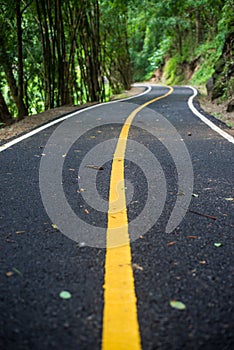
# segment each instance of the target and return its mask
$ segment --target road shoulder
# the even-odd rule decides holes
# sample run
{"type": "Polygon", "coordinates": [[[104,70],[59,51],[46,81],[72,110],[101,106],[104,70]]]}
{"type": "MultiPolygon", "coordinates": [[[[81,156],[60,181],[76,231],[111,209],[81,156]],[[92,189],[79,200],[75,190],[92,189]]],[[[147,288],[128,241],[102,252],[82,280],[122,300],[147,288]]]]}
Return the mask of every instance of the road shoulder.
{"type": "MultiPolygon", "coordinates": [[[[26,117],[22,120],[17,123],[5,127],[0,130],[0,145],[19,136],[26,133],[31,131],[36,128],[65,115],[88,107],[97,103],[88,103],[83,105],[77,106],[79,105],[73,106],[63,106],[48,110],[44,112],[26,117]]],[[[145,89],[141,87],[132,87],[131,89],[122,93],[118,95],[114,95],[111,99],[111,101],[131,97],[137,95],[143,92],[145,89]]]]}

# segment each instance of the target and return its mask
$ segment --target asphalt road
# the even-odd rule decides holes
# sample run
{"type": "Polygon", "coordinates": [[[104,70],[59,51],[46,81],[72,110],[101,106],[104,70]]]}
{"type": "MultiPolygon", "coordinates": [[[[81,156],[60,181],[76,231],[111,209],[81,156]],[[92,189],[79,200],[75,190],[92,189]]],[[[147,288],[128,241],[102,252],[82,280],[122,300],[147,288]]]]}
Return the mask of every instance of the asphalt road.
{"type": "MultiPolygon", "coordinates": [[[[102,349],[104,295],[106,244],[106,233],[108,217],[108,201],[113,154],[124,122],[137,107],[168,92],[168,87],[152,87],[151,91],[132,99],[94,107],[46,129],[0,152],[0,187],[1,191],[0,234],[0,349],[9,350],[86,349],[102,349]],[[59,295],[61,291],[69,291],[72,297],[64,300],[59,295]]],[[[188,99],[193,93],[190,88],[176,86],[171,94],[148,105],[136,115],[129,131],[124,172],[126,182],[122,189],[126,192],[132,262],[141,346],[145,350],[230,350],[234,348],[233,315],[233,238],[234,228],[233,199],[234,161],[233,144],[214,131],[192,113],[187,104],[188,99]],[[186,308],[180,311],[169,304],[174,300],[182,302],[186,308]],[[178,211],[171,217],[176,206],[178,211]]],[[[206,118],[219,125],[211,116],[206,118]]],[[[110,350],[118,348],[114,343],[110,350]]]]}

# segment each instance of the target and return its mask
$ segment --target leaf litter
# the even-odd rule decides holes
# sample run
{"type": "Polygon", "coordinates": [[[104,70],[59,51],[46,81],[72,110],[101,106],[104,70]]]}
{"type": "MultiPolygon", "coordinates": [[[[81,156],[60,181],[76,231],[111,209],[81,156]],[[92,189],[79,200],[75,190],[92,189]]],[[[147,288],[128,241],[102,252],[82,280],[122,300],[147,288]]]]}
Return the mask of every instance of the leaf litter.
{"type": "Polygon", "coordinates": [[[10,233],[6,235],[8,236],[5,237],[5,242],[10,243],[16,243],[16,241],[11,239],[10,237],[13,235],[10,233]]]}
{"type": "Polygon", "coordinates": [[[167,246],[171,246],[177,243],[175,242],[177,241],[170,241],[172,242],[168,242],[167,245],[167,246]]]}
{"type": "Polygon", "coordinates": [[[71,299],[72,296],[70,292],[65,290],[63,291],[62,291],[59,293],[59,297],[62,299],[68,300],[66,299],[71,299]]]}
{"type": "Polygon", "coordinates": [[[7,271],[6,274],[7,277],[10,277],[14,274],[13,271],[7,271]]]}
{"type": "Polygon", "coordinates": [[[204,217],[214,220],[217,220],[217,217],[203,213],[202,213],[192,210],[189,209],[188,211],[191,213],[204,217]]]}
{"type": "Polygon", "coordinates": [[[176,309],[179,310],[185,310],[186,308],[186,306],[183,302],[175,300],[171,300],[169,304],[170,304],[171,307],[176,309]]]}
{"type": "Polygon", "coordinates": [[[83,188],[81,188],[77,190],[77,193],[85,192],[86,190],[83,188]]]}
{"type": "Polygon", "coordinates": [[[86,168],[88,168],[96,170],[103,170],[105,169],[101,166],[94,165],[90,164],[92,165],[86,165],[86,168]]]}
{"type": "Polygon", "coordinates": [[[24,234],[26,232],[24,231],[16,231],[16,234],[19,235],[24,234]]]}
{"type": "Polygon", "coordinates": [[[214,243],[214,246],[217,247],[217,248],[222,246],[223,244],[221,242],[218,242],[214,243]]]}
{"type": "Polygon", "coordinates": [[[138,270],[143,271],[143,267],[142,267],[136,263],[134,263],[133,262],[132,267],[134,270],[138,270]]]}
{"type": "Polygon", "coordinates": [[[12,271],[21,276],[22,276],[22,272],[16,268],[14,267],[13,266],[12,271]]]}

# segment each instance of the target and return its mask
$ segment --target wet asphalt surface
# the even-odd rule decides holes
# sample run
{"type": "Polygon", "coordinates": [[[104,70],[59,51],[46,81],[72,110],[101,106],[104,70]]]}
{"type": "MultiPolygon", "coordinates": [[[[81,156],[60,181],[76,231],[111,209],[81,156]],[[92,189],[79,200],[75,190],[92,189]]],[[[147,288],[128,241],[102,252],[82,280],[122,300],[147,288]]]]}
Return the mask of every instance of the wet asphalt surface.
{"type": "MultiPolygon", "coordinates": [[[[193,166],[194,185],[189,208],[178,226],[171,233],[166,233],[165,229],[178,195],[185,196],[186,189],[180,187],[175,161],[163,141],[151,134],[144,125],[147,119],[141,111],[130,131],[129,138],[146,147],[157,159],[164,174],[167,187],[165,203],[154,204],[162,206],[162,213],[157,221],[144,214],[138,227],[137,238],[132,240],[132,262],[141,268],[134,269],[135,282],[142,346],[143,350],[191,350],[228,350],[234,347],[233,316],[233,264],[234,202],[224,198],[233,198],[234,160],[233,145],[214,132],[197,118],[187,107],[187,101],[192,92],[189,88],[176,87],[172,95],[152,104],[148,108],[151,113],[148,123],[153,128],[157,123],[158,113],[174,126],[187,147],[193,166]],[[175,310],[168,304],[172,300],[182,301],[186,306],[185,310],[175,310]],[[144,233],[144,223],[151,219],[152,227],[144,233]],[[213,243],[222,243],[218,248],[213,243]]],[[[75,241],[65,232],[70,223],[70,218],[64,223],[63,234],[54,224],[60,227],[48,214],[42,201],[39,180],[40,165],[42,158],[46,159],[45,146],[57,126],[53,126],[15,145],[0,154],[0,189],[1,193],[0,232],[0,349],[8,350],[77,349],[101,349],[105,248],[91,247],[81,224],[77,226],[75,241]],[[64,290],[70,291],[72,297],[68,300],[61,299],[58,294],[64,290]]],[[[112,154],[123,122],[131,111],[138,105],[166,92],[167,88],[154,87],[150,93],[137,98],[94,108],[72,118],[79,125],[87,125],[84,132],[71,146],[65,154],[59,154],[64,158],[61,179],[65,197],[76,216],[98,231],[102,229],[104,243],[107,214],[91,207],[82,196],[83,189],[78,184],[78,171],[86,154],[94,147],[112,138],[113,145],[106,150],[112,154]]],[[[139,164],[126,159],[125,170],[129,222],[133,222],[143,211],[149,197],[147,182],[147,176],[141,166],[139,157],[139,164]],[[128,189],[131,193],[128,198],[128,189]]],[[[111,160],[107,159],[104,164],[98,164],[103,170],[89,169],[91,175],[95,173],[97,190],[103,201],[108,199],[111,160]]],[[[53,178],[48,175],[48,189],[56,212],[62,217],[64,210],[55,196],[53,178]]],[[[148,163],[147,170],[152,166],[148,163]]],[[[63,137],[69,138],[69,133],[63,137]]]]}

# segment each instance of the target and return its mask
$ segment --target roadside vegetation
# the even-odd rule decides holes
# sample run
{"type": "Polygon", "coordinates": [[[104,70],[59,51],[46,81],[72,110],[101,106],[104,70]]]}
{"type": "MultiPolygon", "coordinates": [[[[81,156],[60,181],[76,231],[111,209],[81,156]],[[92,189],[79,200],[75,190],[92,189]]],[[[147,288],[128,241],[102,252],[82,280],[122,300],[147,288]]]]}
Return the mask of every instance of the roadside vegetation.
{"type": "Polygon", "coordinates": [[[132,82],[149,80],[159,83],[163,82],[171,85],[189,83],[204,87],[208,80],[209,99],[219,101],[230,101],[230,111],[232,111],[234,84],[234,62],[233,58],[234,48],[234,0],[183,0],[111,0],[18,0],[14,1],[0,0],[0,126],[8,125],[15,121],[22,120],[25,116],[39,113],[56,107],[78,105],[91,102],[109,100],[112,96],[130,88],[132,82]]]}
{"type": "Polygon", "coordinates": [[[210,92],[213,99],[218,98],[225,99],[233,96],[234,88],[234,0],[219,0],[215,1],[209,0],[185,0],[182,2],[178,0],[169,0],[167,1],[156,1],[134,2],[135,6],[131,13],[138,13],[138,19],[142,18],[142,26],[138,25],[139,21],[136,17],[130,20],[132,25],[131,34],[131,58],[134,69],[134,79],[139,80],[154,78],[155,81],[159,80],[163,80],[169,84],[183,84],[189,81],[193,84],[198,85],[202,85],[206,84],[207,80],[213,76],[213,85],[210,92]]]}

